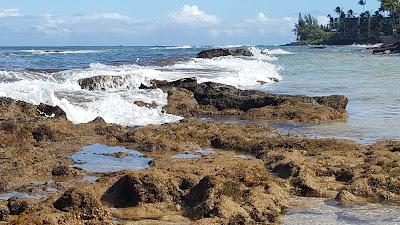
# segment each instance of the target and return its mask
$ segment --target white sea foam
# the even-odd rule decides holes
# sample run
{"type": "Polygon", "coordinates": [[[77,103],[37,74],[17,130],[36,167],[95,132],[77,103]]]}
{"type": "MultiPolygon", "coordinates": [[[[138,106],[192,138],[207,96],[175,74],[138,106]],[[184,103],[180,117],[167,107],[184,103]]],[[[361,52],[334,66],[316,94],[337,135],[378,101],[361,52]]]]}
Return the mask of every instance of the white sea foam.
{"type": "Polygon", "coordinates": [[[290,55],[294,53],[281,49],[265,49],[261,51],[263,54],[272,55],[290,55]]]}
{"type": "Polygon", "coordinates": [[[38,55],[55,54],[85,54],[98,53],[102,51],[94,50],[69,50],[65,51],[53,50],[37,50],[31,49],[33,50],[21,50],[21,52],[34,54],[38,55]]]}
{"type": "MultiPolygon", "coordinates": [[[[260,59],[247,59],[227,56],[229,57],[222,57],[211,59],[194,59],[188,62],[182,63],[167,67],[169,69],[178,71],[182,71],[187,74],[183,77],[197,77],[199,82],[208,82],[208,81],[226,84],[244,89],[253,87],[259,85],[259,80],[267,83],[271,83],[275,80],[281,80],[282,78],[279,74],[280,67],[273,64],[268,61],[260,59]]],[[[177,78],[183,73],[178,73],[171,78],[177,78]]],[[[267,56],[264,58],[270,60],[267,56]]],[[[173,75],[170,71],[169,73],[173,75]]]]}
{"type": "Polygon", "coordinates": [[[245,46],[243,45],[223,45],[219,46],[214,46],[217,48],[239,48],[245,46]]]}
{"type": "Polygon", "coordinates": [[[158,49],[165,49],[169,50],[180,49],[189,49],[193,48],[193,46],[187,45],[184,45],[180,46],[165,46],[155,47],[149,48],[153,50],[158,49]]]}
{"type": "Polygon", "coordinates": [[[351,45],[352,47],[363,48],[372,48],[379,47],[383,44],[381,43],[377,43],[379,44],[355,44],[351,45]]]}

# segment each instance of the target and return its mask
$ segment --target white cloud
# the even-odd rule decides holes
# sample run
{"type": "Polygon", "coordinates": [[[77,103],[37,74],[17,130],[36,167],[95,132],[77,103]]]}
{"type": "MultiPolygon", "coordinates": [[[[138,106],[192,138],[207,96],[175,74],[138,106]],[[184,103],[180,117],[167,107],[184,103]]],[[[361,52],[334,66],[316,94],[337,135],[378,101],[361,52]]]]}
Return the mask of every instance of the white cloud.
{"type": "Polygon", "coordinates": [[[115,26],[105,27],[100,27],[97,25],[101,24],[118,22],[133,23],[128,16],[118,13],[113,12],[109,13],[82,14],[76,15],[62,16],[47,14],[43,16],[39,17],[40,21],[39,23],[33,26],[35,28],[40,31],[49,35],[60,35],[71,32],[76,29],[81,29],[81,27],[87,26],[85,29],[89,30],[94,28],[102,30],[103,29],[113,29],[115,26]],[[88,25],[91,24],[91,26],[88,25]]]}
{"type": "MultiPolygon", "coordinates": [[[[216,16],[210,15],[201,10],[195,5],[185,5],[181,9],[166,15],[170,19],[162,21],[151,21],[137,22],[126,15],[115,12],[111,12],[84,14],[49,14],[38,16],[30,16],[6,17],[0,18],[0,42],[9,45],[80,45],[111,45],[115,44],[148,45],[163,45],[186,44],[197,45],[243,43],[266,44],[286,43],[295,39],[291,30],[296,19],[291,17],[282,17],[278,18],[268,17],[266,13],[260,12],[251,17],[238,22],[220,21],[216,16]]],[[[7,11],[9,15],[19,15],[19,11],[7,11]]]]}
{"type": "Polygon", "coordinates": [[[216,24],[218,23],[218,19],[217,17],[213,15],[209,15],[206,13],[200,10],[198,6],[194,5],[184,5],[179,11],[173,12],[168,14],[168,17],[173,21],[178,23],[189,24],[198,23],[206,25],[211,25],[216,24]]]}
{"type": "Polygon", "coordinates": [[[330,22],[328,17],[326,16],[318,16],[317,19],[319,24],[324,25],[330,24],[328,23],[330,22]]]}
{"type": "Polygon", "coordinates": [[[113,12],[111,13],[89,14],[78,16],[76,16],[76,19],[81,20],[102,20],[100,19],[109,20],[113,20],[126,21],[130,21],[129,17],[125,15],[113,12]]]}
{"type": "Polygon", "coordinates": [[[269,19],[263,12],[259,12],[254,18],[246,19],[245,22],[258,24],[259,23],[266,23],[270,20],[269,19]]]}
{"type": "Polygon", "coordinates": [[[18,9],[0,9],[0,17],[13,17],[22,16],[22,15],[19,11],[18,9]]]}

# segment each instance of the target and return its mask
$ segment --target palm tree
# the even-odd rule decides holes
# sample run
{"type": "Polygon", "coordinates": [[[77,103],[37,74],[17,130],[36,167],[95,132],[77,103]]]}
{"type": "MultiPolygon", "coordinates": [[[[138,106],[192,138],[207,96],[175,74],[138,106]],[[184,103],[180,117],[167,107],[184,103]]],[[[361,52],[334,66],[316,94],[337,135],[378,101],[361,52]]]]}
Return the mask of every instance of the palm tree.
{"type": "Polygon", "coordinates": [[[389,12],[390,15],[392,19],[392,22],[393,34],[397,34],[396,16],[400,10],[400,0],[380,0],[381,2],[381,8],[385,11],[389,12]]]}
{"type": "Polygon", "coordinates": [[[354,17],[354,11],[351,9],[349,9],[347,13],[347,17],[351,18],[354,17]]]}
{"type": "Polygon", "coordinates": [[[336,6],[335,11],[340,17],[342,10],[340,7],[337,7],[336,6]]]}
{"type": "Polygon", "coordinates": [[[363,11],[365,11],[366,0],[359,0],[358,3],[360,5],[363,7],[363,11]]]}

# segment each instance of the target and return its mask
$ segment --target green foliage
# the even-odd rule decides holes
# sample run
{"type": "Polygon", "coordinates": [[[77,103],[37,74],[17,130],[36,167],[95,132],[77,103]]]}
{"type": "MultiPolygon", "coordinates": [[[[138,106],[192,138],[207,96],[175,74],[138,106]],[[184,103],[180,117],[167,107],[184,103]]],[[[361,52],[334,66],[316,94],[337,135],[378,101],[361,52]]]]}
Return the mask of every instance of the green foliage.
{"type": "Polygon", "coordinates": [[[400,11],[400,0],[380,0],[381,2],[381,7],[384,11],[388,11],[389,13],[394,14],[400,11]]]}
{"type": "Polygon", "coordinates": [[[397,28],[396,17],[400,11],[400,0],[380,0],[381,4],[381,10],[389,12],[390,15],[392,19],[392,24],[393,34],[397,34],[398,26],[397,28]]]}
{"type": "Polygon", "coordinates": [[[324,27],[319,25],[317,19],[311,16],[311,14],[305,15],[304,17],[299,13],[298,23],[295,24],[295,28],[293,30],[297,36],[297,40],[304,43],[308,42],[317,43],[321,43],[326,40],[327,36],[326,32],[324,31],[324,27]]]}

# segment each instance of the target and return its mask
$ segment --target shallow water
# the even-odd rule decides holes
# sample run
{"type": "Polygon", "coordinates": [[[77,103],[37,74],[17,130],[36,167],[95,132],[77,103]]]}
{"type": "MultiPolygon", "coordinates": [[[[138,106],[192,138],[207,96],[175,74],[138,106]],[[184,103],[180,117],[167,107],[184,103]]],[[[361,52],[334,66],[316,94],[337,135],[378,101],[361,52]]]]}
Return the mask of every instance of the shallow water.
{"type": "Polygon", "coordinates": [[[13,191],[11,192],[0,194],[0,200],[7,200],[13,197],[22,199],[42,199],[46,198],[46,196],[38,194],[31,194],[19,192],[13,191]]]}
{"type": "Polygon", "coordinates": [[[205,155],[207,155],[215,153],[215,151],[211,149],[204,149],[206,150],[202,150],[191,153],[179,153],[174,155],[173,158],[186,159],[199,158],[205,155]]]}
{"type": "Polygon", "coordinates": [[[71,157],[76,163],[74,166],[82,169],[88,172],[97,173],[104,173],[121,171],[126,170],[141,170],[145,169],[149,167],[150,158],[143,157],[141,153],[135,150],[129,149],[122,147],[113,147],[100,144],[93,144],[95,145],[90,145],[83,148],[78,152],[73,154],[71,157]],[[117,153],[119,152],[129,153],[129,155],[125,157],[121,158],[116,158],[112,156],[104,155],[109,154],[117,153]]]}
{"type": "Polygon", "coordinates": [[[296,53],[292,55],[281,55],[277,63],[284,67],[281,73],[284,78],[282,82],[270,85],[265,89],[277,93],[315,95],[326,95],[339,94],[347,96],[350,101],[348,106],[349,116],[347,122],[312,126],[295,127],[294,132],[299,132],[309,135],[319,135],[327,137],[349,138],[364,143],[370,143],[382,138],[395,139],[400,139],[400,72],[399,55],[375,55],[359,46],[340,46],[338,47],[329,47],[325,49],[310,49],[306,47],[289,47],[284,49],[296,53]]]}
{"type": "Polygon", "coordinates": [[[284,219],[283,225],[328,225],[353,225],[357,224],[374,225],[396,225],[400,224],[400,220],[399,216],[400,210],[400,206],[394,206],[371,204],[360,206],[344,207],[340,206],[333,202],[324,199],[312,198],[297,198],[292,201],[291,207],[288,211],[288,215],[284,219]]]}

